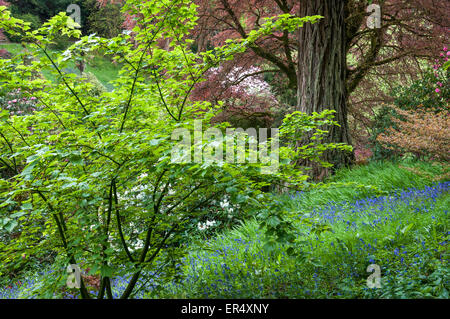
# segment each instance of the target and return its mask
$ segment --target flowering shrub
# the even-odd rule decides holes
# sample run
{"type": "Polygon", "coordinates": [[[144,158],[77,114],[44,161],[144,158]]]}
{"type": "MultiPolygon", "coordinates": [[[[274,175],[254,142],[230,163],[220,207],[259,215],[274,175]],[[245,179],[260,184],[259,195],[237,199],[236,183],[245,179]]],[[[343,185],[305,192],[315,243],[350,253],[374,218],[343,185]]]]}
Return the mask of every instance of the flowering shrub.
{"type": "Polygon", "coordinates": [[[226,121],[237,127],[270,127],[273,120],[274,111],[278,106],[278,102],[269,85],[261,76],[262,70],[258,67],[253,66],[243,67],[241,66],[237,67],[232,65],[210,69],[207,75],[207,80],[198,84],[193,92],[192,97],[193,100],[202,100],[206,99],[213,103],[223,101],[222,113],[213,120],[218,121],[226,121]]]}
{"type": "Polygon", "coordinates": [[[1,109],[5,109],[9,111],[11,116],[14,115],[23,115],[30,114],[39,109],[37,98],[33,96],[28,97],[22,94],[20,87],[19,89],[13,90],[9,92],[4,96],[0,96],[0,103],[1,109]]]}
{"type": "MultiPolygon", "coordinates": [[[[409,86],[398,86],[392,90],[393,104],[399,109],[409,111],[414,111],[420,104],[422,109],[436,109],[439,111],[447,111],[450,99],[450,84],[447,71],[442,67],[450,55],[450,51],[445,46],[443,51],[435,61],[433,67],[426,71],[419,80],[415,81],[409,86]]],[[[380,134],[386,134],[389,128],[399,129],[394,119],[401,119],[398,114],[392,107],[386,106],[381,106],[375,115],[372,124],[369,141],[372,143],[372,148],[374,155],[374,159],[383,159],[391,157],[396,154],[391,148],[387,148],[382,144],[377,139],[380,134]]]]}
{"type": "MultiPolygon", "coordinates": [[[[8,50],[4,49],[0,49],[0,58],[5,59],[10,59],[12,56],[10,52],[8,50]]],[[[0,32],[0,39],[1,37],[1,30],[0,32]]]]}
{"type": "Polygon", "coordinates": [[[434,159],[448,161],[450,158],[450,122],[449,111],[441,111],[437,110],[434,112],[426,110],[422,107],[418,107],[416,111],[408,111],[393,107],[396,113],[404,119],[393,118],[392,121],[396,124],[396,128],[390,127],[386,133],[380,134],[376,140],[390,150],[399,151],[407,151],[412,153],[421,158],[426,156],[430,156],[434,159]]]}

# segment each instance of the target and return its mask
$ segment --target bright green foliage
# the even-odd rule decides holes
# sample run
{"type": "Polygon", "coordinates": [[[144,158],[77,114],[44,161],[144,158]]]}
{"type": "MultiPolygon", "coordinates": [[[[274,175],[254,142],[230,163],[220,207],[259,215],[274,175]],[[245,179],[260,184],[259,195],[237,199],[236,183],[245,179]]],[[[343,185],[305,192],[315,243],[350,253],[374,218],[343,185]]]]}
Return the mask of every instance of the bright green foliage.
{"type": "Polygon", "coordinates": [[[286,116],[280,129],[280,135],[286,142],[288,146],[297,149],[290,157],[295,161],[311,159],[319,163],[324,167],[328,167],[332,165],[320,159],[326,150],[335,149],[342,151],[351,151],[352,147],[343,143],[323,143],[323,140],[329,132],[326,130],[317,128],[329,127],[333,125],[339,126],[338,122],[333,120],[334,110],[325,110],[320,113],[314,112],[310,115],[297,111],[287,115],[286,116]],[[309,143],[301,145],[297,145],[299,141],[305,140],[308,136],[309,143]]]}
{"type": "MultiPolygon", "coordinates": [[[[229,42],[226,46],[199,54],[188,51],[191,43],[186,36],[195,24],[196,7],[188,0],[158,1],[135,1],[126,2],[124,9],[142,18],[132,32],[125,32],[110,40],[92,35],[83,37],[61,54],[48,49],[60,35],[79,39],[80,33],[75,22],[62,13],[52,18],[39,29],[31,32],[28,24],[12,17],[4,7],[0,7],[0,28],[24,38],[34,59],[29,65],[23,62],[24,54],[19,54],[8,60],[0,60],[0,74],[4,90],[21,88],[22,92],[37,98],[41,109],[25,116],[12,116],[6,111],[1,112],[0,133],[1,169],[9,172],[8,178],[0,180],[1,241],[0,258],[6,272],[11,269],[21,270],[29,255],[37,262],[42,262],[45,255],[56,255],[54,267],[59,270],[58,276],[46,277],[39,291],[40,296],[52,297],[65,286],[67,264],[79,264],[82,269],[90,268],[90,273],[102,276],[99,297],[112,297],[110,279],[117,275],[133,274],[121,298],[131,297],[139,276],[153,270],[161,281],[179,275],[179,260],[184,254],[186,233],[201,217],[210,214],[212,200],[219,200],[226,195],[244,217],[277,205],[261,189],[271,183],[288,184],[296,188],[302,187],[306,177],[294,168],[294,162],[285,157],[293,152],[285,147],[280,152],[280,169],[269,174],[262,174],[265,163],[175,163],[171,161],[171,152],[176,143],[170,137],[175,129],[186,128],[192,132],[193,119],[201,119],[204,129],[211,127],[210,120],[215,114],[217,108],[206,103],[189,101],[189,94],[207,70],[243,51],[260,36],[281,29],[292,30],[306,22],[316,22],[320,17],[293,18],[285,15],[265,22],[260,30],[252,32],[248,38],[229,42]],[[90,81],[81,81],[75,74],[63,72],[69,64],[94,51],[109,57],[123,66],[111,92],[99,91],[92,93],[96,88],[90,81]],[[52,73],[55,80],[51,81],[38,75],[40,71],[52,73]],[[168,49],[162,49],[158,42],[169,38],[168,49]]],[[[283,220],[283,210],[267,212],[276,239],[289,242],[288,226],[283,220]]],[[[90,297],[83,283],[79,291],[84,299],[90,297]]],[[[196,147],[206,148],[215,142],[204,141],[196,147]]],[[[317,144],[318,150],[305,153],[307,157],[326,148],[317,144]]],[[[306,122],[316,120],[303,117],[306,122]]]]}

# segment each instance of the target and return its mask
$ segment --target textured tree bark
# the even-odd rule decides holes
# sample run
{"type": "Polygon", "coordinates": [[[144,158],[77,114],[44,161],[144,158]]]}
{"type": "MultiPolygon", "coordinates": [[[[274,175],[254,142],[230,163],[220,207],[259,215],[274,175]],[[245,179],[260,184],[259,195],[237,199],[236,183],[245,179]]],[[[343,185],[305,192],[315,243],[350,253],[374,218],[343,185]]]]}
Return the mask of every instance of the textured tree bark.
{"type": "MultiPolygon", "coordinates": [[[[297,78],[298,76],[297,109],[305,113],[320,112],[326,109],[336,110],[335,119],[341,127],[334,126],[329,128],[329,134],[325,142],[345,143],[351,144],[347,120],[346,87],[346,73],[347,69],[346,58],[346,39],[345,10],[346,0],[300,0],[300,16],[317,15],[325,16],[322,20],[315,24],[305,24],[299,31],[299,53],[297,78]]],[[[351,164],[354,159],[354,154],[350,152],[330,151],[324,156],[326,160],[333,164],[335,168],[351,164]]]]}

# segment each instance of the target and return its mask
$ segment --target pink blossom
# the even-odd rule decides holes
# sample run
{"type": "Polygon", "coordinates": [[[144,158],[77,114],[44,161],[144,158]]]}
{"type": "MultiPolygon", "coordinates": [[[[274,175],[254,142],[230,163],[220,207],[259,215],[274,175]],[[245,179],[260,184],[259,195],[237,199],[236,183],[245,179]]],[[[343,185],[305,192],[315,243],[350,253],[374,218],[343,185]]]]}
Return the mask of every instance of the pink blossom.
{"type": "Polygon", "coordinates": [[[12,103],[16,103],[17,101],[17,99],[12,100],[12,103]]]}
{"type": "Polygon", "coordinates": [[[443,84],[441,82],[437,82],[437,86],[438,84],[441,88],[443,84]]]}
{"type": "Polygon", "coordinates": [[[436,93],[439,93],[440,91],[439,87],[438,89],[437,87],[435,90],[436,93]]]}
{"type": "Polygon", "coordinates": [[[32,97],[29,99],[33,100],[36,100],[36,97],[32,97]]]}
{"type": "Polygon", "coordinates": [[[443,51],[447,51],[448,48],[445,46],[443,49],[443,51]]]}

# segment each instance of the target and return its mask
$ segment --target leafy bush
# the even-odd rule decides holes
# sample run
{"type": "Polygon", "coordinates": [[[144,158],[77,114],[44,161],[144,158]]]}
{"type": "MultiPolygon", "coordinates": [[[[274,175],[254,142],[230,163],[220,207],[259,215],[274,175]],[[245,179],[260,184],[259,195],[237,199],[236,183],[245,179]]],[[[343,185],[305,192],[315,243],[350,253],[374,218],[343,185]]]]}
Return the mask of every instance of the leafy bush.
{"type": "MultiPolygon", "coordinates": [[[[32,30],[36,30],[40,27],[42,23],[39,17],[30,13],[25,13],[23,14],[15,14],[14,17],[30,23],[30,26],[32,30]]],[[[21,42],[22,38],[21,36],[10,34],[12,33],[5,32],[10,41],[15,42],[21,42]]]]}
{"type": "Polygon", "coordinates": [[[377,141],[387,148],[395,151],[410,152],[414,154],[419,158],[429,157],[433,160],[439,160],[448,161],[450,158],[450,113],[448,110],[444,111],[434,110],[426,110],[421,107],[413,111],[405,111],[398,108],[394,108],[395,112],[404,119],[393,118],[393,122],[396,124],[396,128],[389,128],[385,134],[381,134],[377,137],[377,141]]]}
{"type": "Polygon", "coordinates": [[[102,37],[109,38],[115,37],[122,32],[124,19],[121,10],[121,3],[108,3],[103,6],[100,6],[97,0],[86,0],[84,5],[91,8],[91,10],[86,22],[87,26],[88,33],[94,33],[102,37]]]}
{"type": "MultiPolygon", "coordinates": [[[[400,86],[393,89],[392,94],[394,98],[394,105],[399,109],[409,111],[416,109],[419,106],[425,109],[436,109],[439,111],[447,110],[450,97],[450,84],[447,71],[441,68],[446,58],[440,57],[436,62],[432,69],[428,69],[419,80],[415,81],[408,87],[400,86]]],[[[373,155],[373,159],[377,160],[390,158],[396,154],[390,149],[383,146],[376,138],[381,134],[385,134],[390,127],[398,129],[394,120],[401,118],[394,108],[384,105],[375,113],[371,130],[371,135],[369,139],[372,145],[373,155]]],[[[444,48],[445,56],[447,56],[447,48],[444,48]]]]}
{"type": "Polygon", "coordinates": [[[394,98],[394,104],[398,107],[404,110],[410,110],[420,105],[427,109],[432,108],[442,110],[447,108],[450,95],[450,84],[447,72],[442,69],[433,68],[426,71],[422,77],[422,78],[412,83],[410,87],[398,86],[392,91],[392,95],[394,98]]]}
{"type": "Polygon", "coordinates": [[[89,83],[93,87],[89,89],[89,93],[94,96],[99,96],[103,93],[107,91],[106,87],[102,84],[92,72],[84,72],[81,77],[81,78],[85,83],[89,83]]]}

